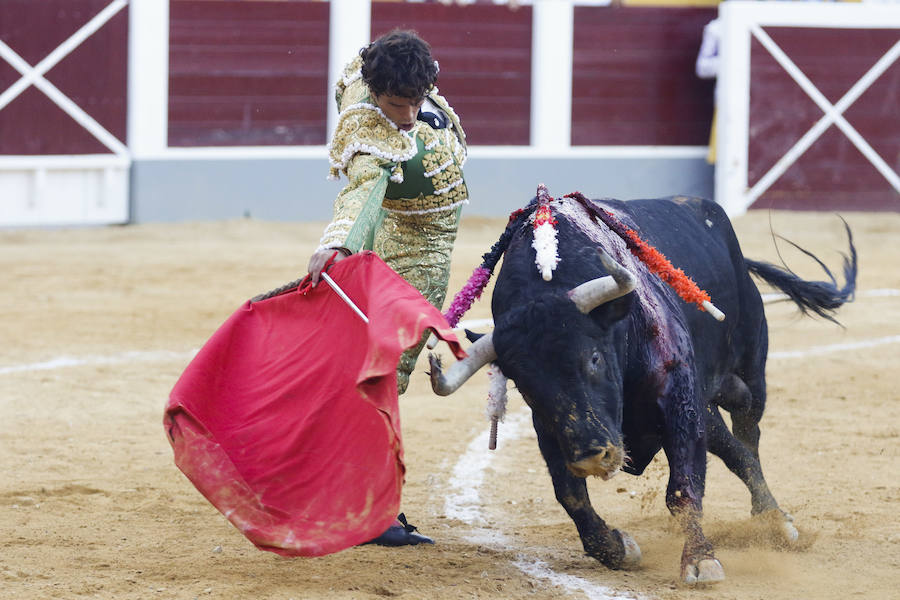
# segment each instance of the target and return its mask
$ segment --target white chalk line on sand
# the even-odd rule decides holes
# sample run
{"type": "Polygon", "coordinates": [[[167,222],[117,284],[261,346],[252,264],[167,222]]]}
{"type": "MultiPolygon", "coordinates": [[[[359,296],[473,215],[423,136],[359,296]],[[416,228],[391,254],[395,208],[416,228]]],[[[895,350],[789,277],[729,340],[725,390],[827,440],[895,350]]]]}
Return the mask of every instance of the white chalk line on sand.
{"type": "Polygon", "coordinates": [[[150,362],[191,359],[198,351],[194,350],[189,352],[159,351],[126,351],[118,354],[105,356],[99,355],[89,355],[81,357],[61,356],[40,362],[0,367],[0,375],[37,371],[45,371],[71,367],[92,366],[121,364],[133,362],[150,362]]]}
{"type": "MultiPolygon", "coordinates": [[[[128,351],[111,356],[59,357],[36,363],[0,367],[0,375],[34,371],[42,371],[68,367],[91,366],[132,362],[145,362],[186,359],[192,359],[198,350],[187,352],[155,351],[128,351]]],[[[882,338],[815,347],[806,350],[771,352],[767,355],[771,359],[799,358],[849,350],[856,350],[900,342],[900,336],[888,336],[882,338]]],[[[494,323],[491,318],[462,320],[454,330],[492,328],[494,323]]],[[[900,289],[880,288],[858,292],[859,297],[900,297],[900,289]]],[[[786,295],[778,293],[762,294],[763,302],[771,302],[789,299],[786,295]]]]}
{"type": "MultiPolygon", "coordinates": [[[[896,297],[900,296],[900,290],[884,288],[886,289],[875,289],[862,291],[857,293],[856,296],[863,297],[896,297]]],[[[789,300],[789,296],[782,293],[766,293],[761,295],[764,303],[787,300],[789,300]]]]}
{"type": "Polygon", "coordinates": [[[520,558],[513,564],[526,574],[538,579],[548,580],[550,584],[561,587],[569,591],[579,591],[592,600],[634,600],[642,597],[627,593],[620,593],[610,588],[597,585],[576,576],[555,572],[542,560],[533,558],[527,559],[520,558]]]}
{"type": "Polygon", "coordinates": [[[802,350],[768,352],[768,359],[774,359],[802,358],[812,356],[870,348],[890,344],[900,343],[900,335],[896,335],[872,339],[820,346],[802,350]]]}
{"type": "MultiPolygon", "coordinates": [[[[199,350],[195,349],[190,351],[180,352],[160,350],[152,351],[126,351],[111,355],[87,355],[79,357],[67,356],[61,356],[38,362],[6,366],[0,366],[0,375],[37,371],[44,371],[74,367],[122,364],[132,362],[162,362],[170,360],[191,360],[199,350]]],[[[475,319],[460,322],[457,329],[461,330],[465,328],[474,329],[492,326],[492,319],[475,319]]]]}
{"type": "MultiPolygon", "coordinates": [[[[197,349],[187,352],[161,351],[128,351],[113,355],[89,355],[81,357],[62,356],[39,362],[0,367],[0,375],[5,375],[25,372],[42,371],[74,367],[122,364],[132,362],[152,362],[174,360],[189,360],[196,355],[197,349]]],[[[767,353],[769,359],[782,359],[801,358],[826,354],[871,348],[884,345],[900,343],[900,335],[882,337],[845,343],[817,346],[802,350],[776,351],[767,353]]]]}
{"type": "MultiPolygon", "coordinates": [[[[189,359],[196,355],[197,349],[189,352],[157,351],[127,351],[116,355],[75,357],[63,356],[40,362],[0,367],[0,375],[32,371],[51,370],[61,368],[110,364],[120,364],[130,362],[144,362],[189,359]]],[[[839,351],[861,349],[898,342],[898,336],[889,336],[881,338],[819,347],[807,350],[797,351],[769,352],[769,358],[797,358],[839,351]]],[[[493,327],[492,318],[461,321],[455,330],[488,328],[493,327]]],[[[856,295],[863,297],[900,297],[900,290],[885,288],[862,291],[856,295]]],[[[764,302],[769,302],[789,299],[786,295],[778,293],[762,294],[764,302]]]]}
{"type": "MultiPolygon", "coordinates": [[[[500,531],[481,527],[486,523],[480,491],[485,479],[486,471],[496,455],[487,449],[489,434],[487,429],[473,439],[454,467],[449,483],[450,490],[445,499],[444,510],[446,516],[461,521],[474,528],[465,537],[466,541],[508,551],[515,546],[514,541],[500,531]]],[[[512,564],[529,577],[546,581],[565,590],[569,593],[580,592],[591,600],[633,600],[640,597],[633,594],[624,594],[606,586],[598,585],[579,577],[554,571],[545,561],[527,554],[527,549],[523,549],[512,564]]],[[[521,438],[530,422],[530,411],[526,409],[507,416],[501,428],[502,442],[508,442],[521,438]]]]}

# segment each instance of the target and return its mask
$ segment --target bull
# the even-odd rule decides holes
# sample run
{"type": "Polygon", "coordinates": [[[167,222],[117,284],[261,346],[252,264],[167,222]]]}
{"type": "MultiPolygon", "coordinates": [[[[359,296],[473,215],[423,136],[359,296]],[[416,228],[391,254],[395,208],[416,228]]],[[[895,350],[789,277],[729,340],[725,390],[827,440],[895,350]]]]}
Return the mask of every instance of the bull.
{"type": "Polygon", "coordinates": [[[554,200],[541,185],[531,204],[510,220],[508,242],[492,296],[494,330],[469,346],[468,357],[442,371],[439,358],[430,356],[432,388],[439,395],[451,394],[481,367],[493,361],[515,385],[530,408],[540,450],[552,479],[556,498],[574,522],[586,553],[610,568],[628,568],[640,563],[640,548],[628,533],[608,526],[590,504],[585,477],[598,476],[606,481],[620,470],[639,476],[662,448],[670,467],[664,502],[686,534],[679,574],[686,584],[724,580],[724,571],[701,527],[707,451],[719,457],[750,491],[752,515],[769,514],[786,542],[798,540],[792,517],[780,508],[763,475],[759,457],[760,423],[766,400],[767,325],[762,299],[751,274],[785,292],[803,310],[833,320],[834,310],[853,298],[858,265],[850,227],[846,226],[851,256],[844,256],[842,288],[818,258],[831,281],[807,281],[778,266],[745,258],[727,215],[715,202],[683,197],[626,201],[588,199],[578,193],[554,200]],[[725,312],[721,323],[685,301],[632,252],[627,239],[604,224],[599,215],[609,215],[676,265],[715,302],[706,308],[725,312]],[[557,251],[555,263],[536,268],[534,215],[540,204],[550,209],[555,223],[557,251]],[[727,427],[722,411],[730,413],[732,428],[727,427]]]}

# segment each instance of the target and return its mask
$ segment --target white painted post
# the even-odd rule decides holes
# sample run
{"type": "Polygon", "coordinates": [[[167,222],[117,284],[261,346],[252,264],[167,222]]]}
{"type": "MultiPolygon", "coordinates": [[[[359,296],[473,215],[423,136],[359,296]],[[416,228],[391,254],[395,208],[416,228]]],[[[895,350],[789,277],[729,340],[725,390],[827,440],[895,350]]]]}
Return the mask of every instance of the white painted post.
{"type": "Polygon", "coordinates": [[[531,130],[530,143],[534,149],[552,149],[569,148],[571,141],[571,118],[574,12],[572,0],[534,0],[532,30],[531,130]]]}
{"type": "Polygon", "coordinates": [[[720,47],[721,54],[716,91],[717,115],[716,134],[715,199],[731,217],[743,214],[747,209],[745,198],[748,185],[749,97],[750,37],[745,2],[723,2],[719,7],[722,36],[720,47]]]}
{"type": "Polygon", "coordinates": [[[47,192],[48,182],[47,169],[39,167],[33,170],[31,190],[31,193],[27,200],[26,206],[29,211],[39,211],[44,202],[47,192]]]}
{"type": "Polygon", "coordinates": [[[130,0],[129,17],[128,115],[127,120],[127,141],[133,158],[141,158],[163,155],[167,148],[168,114],[169,2],[160,0],[130,0]]]}
{"type": "Polygon", "coordinates": [[[331,0],[330,5],[328,80],[328,93],[324,99],[327,103],[327,123],[328,141],[337,122],[337,108],[335,104],[333,91],[343,68],[358,53],[360,49],[371,41],[371,0],[331,0]]]}

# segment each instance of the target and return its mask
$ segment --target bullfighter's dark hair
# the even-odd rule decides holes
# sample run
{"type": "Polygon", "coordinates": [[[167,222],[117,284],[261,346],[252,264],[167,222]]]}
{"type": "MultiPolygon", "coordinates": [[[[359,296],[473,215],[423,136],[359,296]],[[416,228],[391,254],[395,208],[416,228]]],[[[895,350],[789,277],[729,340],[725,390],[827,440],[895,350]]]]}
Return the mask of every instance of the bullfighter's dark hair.
{"type": "Polygon", "coordinates": [[[438,67],[431,54],[431,47],[415,31],[396,29],[378,38],[360,51],[363,62],[361,72],[364,81],[374,95],[379,96],[383,94],[421,100],[437,81],[438,67]]]}

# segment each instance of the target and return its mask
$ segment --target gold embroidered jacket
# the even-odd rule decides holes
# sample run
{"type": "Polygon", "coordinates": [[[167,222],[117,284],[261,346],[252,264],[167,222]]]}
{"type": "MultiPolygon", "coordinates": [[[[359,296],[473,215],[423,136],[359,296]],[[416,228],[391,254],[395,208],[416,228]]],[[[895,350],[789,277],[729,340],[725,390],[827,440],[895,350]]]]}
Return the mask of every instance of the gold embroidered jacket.
{"type": "Polygon", "coordinates": [[[375,229],[388,212],[394,216],[438,214],[453,210],[468,201],[468,193],[462,171],[466,156],[465,135],[457,115],[434,86],[427,94],[428,99],[445,112],[451,124],[446,128],[434,129],[427,122],[417,121],[411,132],[403,132],[378,108],[361,76],[361,58],[357,57],[346,68],[335,92],[339,111],[338,122],[329,146],[330,178],[337,178],[343,173],[349,181],[338,195],[334,205],[334,218],[325,230],[319,248],[345,247],[354,252],[372,248],[375,229]]]}

